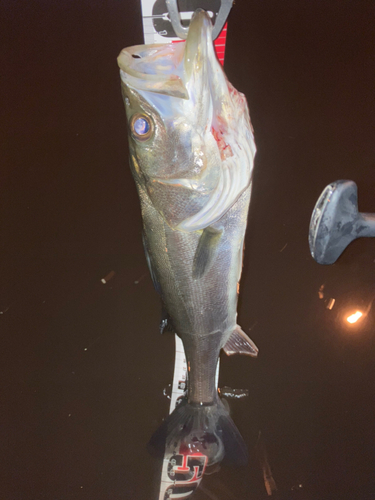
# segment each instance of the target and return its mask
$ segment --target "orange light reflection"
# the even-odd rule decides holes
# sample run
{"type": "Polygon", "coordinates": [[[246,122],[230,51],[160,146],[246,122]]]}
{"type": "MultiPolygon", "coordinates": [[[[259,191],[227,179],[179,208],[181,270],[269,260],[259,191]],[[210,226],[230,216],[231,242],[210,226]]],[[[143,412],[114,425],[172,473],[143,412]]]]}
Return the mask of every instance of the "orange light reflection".
{"type": "Polygon", "coordinates": [[[356,311],[355,313],[351,315],[346,318],[348,322],[352,324],[358,321],[363,315],[363,313],[359,311],[356,311]]]}

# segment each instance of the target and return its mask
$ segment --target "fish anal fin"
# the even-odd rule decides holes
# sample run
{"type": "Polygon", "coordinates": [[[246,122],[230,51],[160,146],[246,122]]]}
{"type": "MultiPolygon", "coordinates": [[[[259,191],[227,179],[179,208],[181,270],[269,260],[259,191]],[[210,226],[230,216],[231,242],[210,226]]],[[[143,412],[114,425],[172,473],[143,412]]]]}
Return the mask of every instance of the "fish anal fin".
{"type": "Polygon", "coordinates": [[[229,356],[235,354],[243,354],[255,357],[258,355],[258,349],[254,342],[245,334],[239,325],[237,325],[227,342],[223,348],[224,352],[229,356]]]}
{"type": "Polygon", "coordinates": [[[193,279],[198,279],[203,277],[206,273],[210,267],[216,254],[217,248],[222,235],[222,231],[217,230],[211,227],[206,227],[203,231],[198,243],[193,262],[193,269],[192,273],[193,279]]]}

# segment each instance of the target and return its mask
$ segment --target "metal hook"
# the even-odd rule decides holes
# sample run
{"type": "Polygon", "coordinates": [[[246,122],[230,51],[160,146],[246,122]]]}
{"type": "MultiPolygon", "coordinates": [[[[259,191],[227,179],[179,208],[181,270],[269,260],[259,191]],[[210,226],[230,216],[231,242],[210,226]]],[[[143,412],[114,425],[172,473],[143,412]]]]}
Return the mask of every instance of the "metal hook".
{"type": "MultiPolygon", "coordinates": [[[[177,0],[166,0],[167,7],[173,28],[177,36],[182,39],[186,39],[188,32],[189,28],[182,26],[177,4],[177,0]]],[[[219,35],[225,23],[233,4],[233,0],[221,0],[221,5],[218,13],[216,19],[215,24],[213,28],[212,37],[214,41],[219,35]]]]}

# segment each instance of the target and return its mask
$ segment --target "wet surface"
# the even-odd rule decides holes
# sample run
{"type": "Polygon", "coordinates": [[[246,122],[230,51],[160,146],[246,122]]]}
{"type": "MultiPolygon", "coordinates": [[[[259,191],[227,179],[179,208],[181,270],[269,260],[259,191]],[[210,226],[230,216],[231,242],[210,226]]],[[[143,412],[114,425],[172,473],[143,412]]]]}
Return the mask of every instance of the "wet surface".
{"type": "MultiPolygon", "coordinates": [[[[6,43],[0,54],[3,74],[1,197],[2,201],[0,326],[2,383],[1,400],[2,463],[0,482],[1,498],[14,500],[117,499],[156,499],[161,465],[146,450],[147,441],[170,407],[162,391],[172,381],[174,346],[172,335],[159,336],[160,304],[149,277],[142,248],[139,204],[127,160],[126,126],[116,59],[121,48],[143,42],[138,2],[110,2],[3,2],[6,43]]],[[[264,499],[270,495],[288,500],[373,499],[374,481],[375,342],[374,323],[375,239],[354,240],[333,266],[320,266],[310,257],[308,245],[309,218],[318,197],[326,185],[338,179],[353,179],[358,186],[359,211],[375,213],[375,114],[374,5],[364,2],[255,2],[237,2],[230,15],[225,69],[232,84],[247,95],[258,148],[239,306],[239,323],[260,349],[259,358],[222,358],[219,386],[248,390],[248,397],[228,399],[232,415],[251,452],[248,467],[233,469],[222,466],[219,471],[205,476],[195,500],[264,499]],[[346,318],[358,310],[365,314],[355,323],[349,324],[346,318]]]]}

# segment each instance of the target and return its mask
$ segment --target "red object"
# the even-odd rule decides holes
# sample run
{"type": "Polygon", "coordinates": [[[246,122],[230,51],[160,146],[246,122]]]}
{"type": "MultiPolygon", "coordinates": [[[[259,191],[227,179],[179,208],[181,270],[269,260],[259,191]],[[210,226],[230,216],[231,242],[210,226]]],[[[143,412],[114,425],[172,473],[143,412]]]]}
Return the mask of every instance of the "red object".
{"type": "Polygon", "coordinates": [[[227,23],[225,23],[225,24],[217,39],[215,40],[214,44],[217,55],[219,60],[222,65],[224,64],[225,48],[227,32],[227,23]]]}

